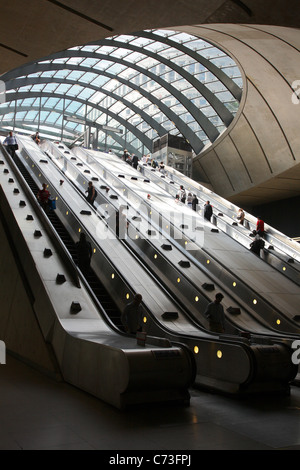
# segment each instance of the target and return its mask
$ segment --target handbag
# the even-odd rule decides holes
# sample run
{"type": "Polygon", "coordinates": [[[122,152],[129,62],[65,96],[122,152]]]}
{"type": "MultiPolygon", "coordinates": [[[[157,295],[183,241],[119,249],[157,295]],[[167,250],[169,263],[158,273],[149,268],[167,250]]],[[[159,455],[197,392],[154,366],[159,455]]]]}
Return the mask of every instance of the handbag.
{"type": "Polygon", "coordinates": [[[19,148],[18,144],[13,144],[13,146],[14,150],[18,150],[19,148]]]}

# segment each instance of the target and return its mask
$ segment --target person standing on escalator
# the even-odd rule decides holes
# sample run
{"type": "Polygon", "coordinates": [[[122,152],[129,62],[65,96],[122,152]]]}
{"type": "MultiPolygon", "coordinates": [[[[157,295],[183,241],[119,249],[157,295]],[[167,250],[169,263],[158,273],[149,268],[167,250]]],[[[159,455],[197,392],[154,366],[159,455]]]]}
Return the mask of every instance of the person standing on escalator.
{"type": "Polygon", "coordinates": [[[257,232],[259,236],[263,237],[265,233],[264,226],[264,222],[260,216],[258,216],[257,219],[256,228],[256,232],[257,232]]]}
{"type": "Polygon", "coordinates": [[[94,204],[94,202],[97,196],[97,192],[92,182],[93,181],[89,181],[88,185],[87,194],[86,198],[89,203],[93,206],[94,204]]]}
{"type": "Polygon", "coordinates": [[[47,212],[49,208],[49,201],[50,193],[47,189],[47,184],[45,183],[42,184],[42,189],[39,190],[37,194],[37,198],[42,208],[47,212]]]}
{"type": "Polygon", "coordinates": [[[209,221],[211,221],[211,218],[213,214],[213,210],[211,205],[210,202],[211,201],[207,201],[205,205],[204,206],[204,218],[209,221]]]}
{"type": "Polygon", "coordinates": [[[4,139],[3,144],[7,149],[8,152],[13,159],[14,159],[15,155],[15,152],[18,146],[17,141],[15,136],[14,136],[12,131],[10,131],[8,136],[4,139]]]}
{"type": "Polygon", "coordinates": [[[126,332],[132,334],[136,334],[137,331],[142,331],[143,327],[143,312],[141,304],[142,300],[142,295],[137,293],[134,297],[133,301],[127,304],[124,309],[121,316],[121,321],[126,332]]]}
{"type": "Polygon", "coordinates": [[[89,274],[90,270],[90,266],[92,255],[92,248],[91,244],[86,238],[86,237],[85,233],[81,232],[79,241],[75,243],[76,250],[77,254],[77,264],[80,270],[85,276],[89,274]]]}
{"type": "Polygon", "coordinates": [[[204,314],[204,316],[208,319],[209,323],[209,327],[212,332],[220,333],[224,333],[225,329],[225,318],[224,309],[221,303],[224,297],[222,293],[217,293],[213,302],[209,303],[204,314]]]}

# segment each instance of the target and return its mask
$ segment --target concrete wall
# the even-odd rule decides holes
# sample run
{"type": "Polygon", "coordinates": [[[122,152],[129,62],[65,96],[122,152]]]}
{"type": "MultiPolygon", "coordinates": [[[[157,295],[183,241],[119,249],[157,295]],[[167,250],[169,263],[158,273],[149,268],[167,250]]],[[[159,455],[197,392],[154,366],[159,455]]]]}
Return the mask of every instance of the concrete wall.
{"type": "Polygon", "coordinates": [[[247,207],[300,195],[300,136],[299,129],[300,107],[293,86],[300,77],[299,67],[300,59],[300,30],[280,27],[241,25],[226,24],[228,25],[202,25],[185,28],[185,30],[213,43],[233,57],[243,73],[244,85],[243,95],[238,114],[225,133],[208,149],[195,158],[192,177],[201,179],[203,173],[207,176],[215,192],[238,205],[247,207]]]}

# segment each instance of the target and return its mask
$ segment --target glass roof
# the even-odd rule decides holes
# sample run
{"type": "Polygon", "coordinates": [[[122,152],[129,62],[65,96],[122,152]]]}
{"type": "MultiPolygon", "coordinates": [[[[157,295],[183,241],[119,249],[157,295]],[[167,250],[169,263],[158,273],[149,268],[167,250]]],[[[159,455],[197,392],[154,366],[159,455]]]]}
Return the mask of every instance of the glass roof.
{"type": "Polygon", "coordinates": [[[115,36],[62,51],[4,74],[1,78],[6,85],[6,102],[0,105],[0,131],[12,130],[29,134],[39,129],[41,137],[63,141],[67,144],[80,137],[87,129],[97,137],[100,150],[112,149],[117,153],[126,148],[140,155],[151,152],[154,139],[169,133],[183,137],[190,143],[195,154],[199,154],[203,148],[216,140],[232,121],[238,109],[243,87],[241,72],[233,59],[212,44],[192,35],[170,30],[147,30],[128,35],[115,36]],[[119,132],[105,131],[102,126],[117,128],[119,132]]]}

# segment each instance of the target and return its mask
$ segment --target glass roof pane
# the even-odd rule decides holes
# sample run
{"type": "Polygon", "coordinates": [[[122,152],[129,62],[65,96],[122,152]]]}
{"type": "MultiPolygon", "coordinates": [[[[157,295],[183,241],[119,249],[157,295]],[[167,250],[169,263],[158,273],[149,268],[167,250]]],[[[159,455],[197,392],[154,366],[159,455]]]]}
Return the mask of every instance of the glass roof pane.
{"type": "Polygon", "coordinates": [[[90,84],[96,87],[97,87],[101,88],[108,80],[109,82],[109,78],[102,75],[98,76],[90,83],[90,84]]]}
{"type": "Polygon", "coordinates": [[[144,47],[148,45],[153,43],[154,41],[148,38],[140,37],[136,38],[134,38],[131,42],[130,40],[130,44],[140,47],[144,47]]]}
{"type": "Polygon", "coordinates": [[[98,103],[106,96],[105,94],[100,92],[98,92],[94,93],[90,98],[89,101],[93,103],[98,103]]]}
{"type": "Polygon", "coordinates": [[[158,87],[156,90],[152,91],[152,95],[159,99],[162,99],[163,97],[170,96],[170,92],[166,89],[161,87],[158,87]]]}
{"type": "Polygon", "coordinates": [[[23,100],[22,99],[23,103],[21,103],[25,106],[32,106],[34,101],[34,98],[27,98],[23,100]]]}
{"type": "Polygon", "coordinates": [[[57,83],[48,83],[50,84],[46,84],[43,91],[45,93],[54,93],[58,87],[57,83]]]}
{"type": "Polygon", "coordinates": [[[31,121],[35,121],[34,120],[38,115],[37,111],[29,111],[27,114],[26,119],[31,121]]]}
{"type": "Polygon", "coordinates": [[[82,64],[80,63],[84,60],[83,59],[82,57],[73,57],[69,58],[66,62],[66,66],[68,64],[73,65],[77,65],[82,64]]]}
{"type": "Polygon", "coordinates": [[[135,90],[131,92],[126,95],[126,100],[127,100],[131,102],[133,102],[140,98],[141,95],[140,95],[139,91],[135,91],[135,90]]]}
{"type": "Polygon", "coordinates": [[[103,71],[107,69],[108,67],[112,65],[111,62],[112,61],[105,60],[101,60],[97,62],[94,66],[95,69],[103,70],[103,71]]]}
{"type": "Polygon", "coordinates": [[[66,57],[61,57],[63,58],[58,58],[54,59],[52,63],[54,66],[58,64],[65,64],[67,62],[68,58],[66,57]]]}
{"type": "Polygon", "coordinates": [[[149,100],[144,97],[142,97],[136,101],[135,104],[136,106],[142,110],[146,107],[150,105],[152,103],[149,100]]]}
{"type": "Polygon", "coordinates": [[[154,42],[150,44],[146,46],[145,45],[145,49],[150,51],[154,53],[161,54],[162,54],[165,49],[169,49],[169,45],[158,42],[154,42]]]}
{"type": "MultiPolygon", "coordinates": [[[[199,38],[195,38],[190,41],[185,42],[185,47],[187,47],[193,50],[199,50],[207,48],[208,44],[207,42],[199,38]]],[[[201,51],[201,55],[202,53],[204,51],[201,51]]]]}
{"type": "Polygon", "coordinates": [[[183,79],[179,80],[178,80],[172,83],[172,86],[178,90],[184,90],[190,87],[191,86],[187,80],[183,79]]]}
{"type": "Polygon", "coordinates": [[[95,58],[87,58],[83,60],[80,64],[81,66],[91,68],[97,63],[99,59],[95,58]]]}
{"type": "Polygon", "coordinates": [[[118,102],[115,103],[110,107],[110,111],[114,113],[114,114],[118,114],[127,107],[122,103],[118,101],[118,102]]]}
{"type": "Polygon", "coordinates": [[[159,55],[163,58],[170,60],[171,60],[175,57],[182,55],[182,51],[179,50],[174,48],[167,47],[167,48],[159,52],[159,55]]]}
{"type": "Polygon", "coordinates": [[[151,67],[160,65],[160,63],[159,61],[155,59],[150,57],[148,57],[144,58],[139,62],[138,63],[139,67],[144,67],[142,68],[149,69],[151,67]]]}
{"type": "Polygon", "coordinates": [[[71,72],[69,70],[65,70],[65,69],[63,70],[59,70],[54,74],[53,78],[56,79],[54,78],[59,78],[63,79],[67,77],[66,76],[71,72]]]}
{"type": "Polygon", "coordinates": [[[93,89],[83,88],[81,92],[77,95],[78,98],[83,100],[87,100],[96,92],[93,89]]]}
{"type": "Polygon", "coordinates": [[[128,67],[125,67],[127,66],[117,63],[113,64],[112,64],[107,71],[108,72],[111,74],[113,74],[117,75],[128,67]]]}
{"type": "Polygon", "coordinates": [[[112,79],[105,83],[102,87],[103,90],[112,91],[118,87],[119,83],[116,79],[112,79]]]}
{"type": "Polygon", "coordinates": [[[58,99],[56,98],[51,98],[47,99],[47,100],[44,105],[45,106],[52,108],[54,108],[56,106],[58,99]]]}

